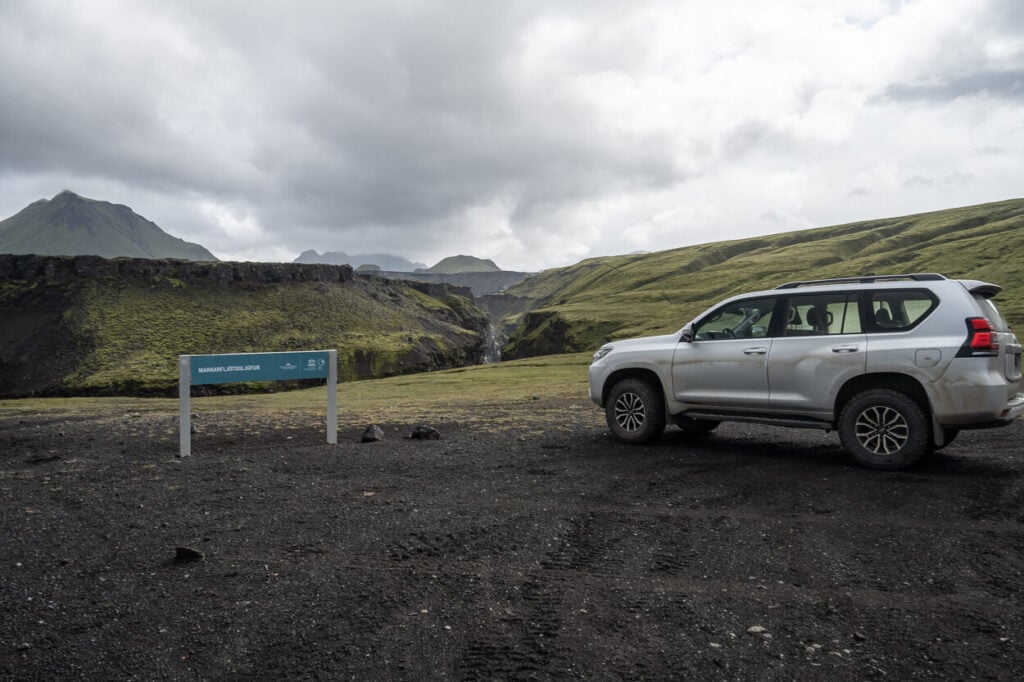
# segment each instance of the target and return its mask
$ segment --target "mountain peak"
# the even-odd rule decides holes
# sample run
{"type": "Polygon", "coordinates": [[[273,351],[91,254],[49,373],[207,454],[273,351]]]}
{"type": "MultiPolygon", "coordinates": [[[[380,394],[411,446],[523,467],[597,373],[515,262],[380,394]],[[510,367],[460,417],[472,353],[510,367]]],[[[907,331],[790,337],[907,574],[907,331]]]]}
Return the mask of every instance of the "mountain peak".
{"type": "MultiPolygon", "coordinates": [[[[87,200],[73,191],[67,189],[66,188],[51,198],[47,203],[56,203],[60,204],[84,202],[87,200]]],[[[40,201],[46,202],[45,199],[40,201]]]]}
{"type": "Polygon", "coordinates": [[[50,255],[96,255],[108,258],[123,257],[148,258],[152,259],[171,258],[200,261],[213,261],[218,260],[205,248],[170,235],[126,206],[85,198],[69,190],[65,189],[48,201],[44,199],[34,202],[15,215],[0,222],[0,253],[50,255]]]}

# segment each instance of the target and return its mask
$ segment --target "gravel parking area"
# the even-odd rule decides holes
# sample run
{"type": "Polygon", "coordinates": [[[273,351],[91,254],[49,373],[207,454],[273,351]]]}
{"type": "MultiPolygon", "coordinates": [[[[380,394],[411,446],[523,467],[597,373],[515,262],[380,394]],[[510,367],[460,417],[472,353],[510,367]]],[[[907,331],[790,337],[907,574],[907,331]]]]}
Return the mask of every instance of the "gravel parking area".
{"type": "Polygon", "coordinates": [[[1024,462],[1020,423],[1005,429],[962,433],[956,442],[911,472],[879,472],[858,468],[842,456],[835,434],[726,424],[709,437],[690,441],[672,429],[655,446],[631,447],[614,442],[593,405],[569,402],[544,407],[545,421],[530,423],[528,404],[519,419],[497,428],[439,420],[440,441],[409,440],[413,424],[384,424],[384,441],[360,444],[363,424],[344,425],[338,447],[326,445],[315,414],[200,416],[191,459],[177,459],[177,418],[156,412],[58,419],[41,415],[0,419],[0,507],[4,546],[0,563],[0,679],[326,679],[1020,679],[1024,674],[1024,462]]]}

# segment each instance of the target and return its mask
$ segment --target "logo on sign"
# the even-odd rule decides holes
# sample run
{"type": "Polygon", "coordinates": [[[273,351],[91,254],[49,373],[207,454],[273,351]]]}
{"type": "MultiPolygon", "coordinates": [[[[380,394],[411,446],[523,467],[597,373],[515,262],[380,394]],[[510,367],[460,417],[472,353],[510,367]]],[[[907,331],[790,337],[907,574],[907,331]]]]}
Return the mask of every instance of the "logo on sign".
{"type": "Polygon", "coordinates": [[[297,366],[289,362],[282,365],[281,364],[280,369],[285,370],[293,370],[297,369],[297,366]]]}

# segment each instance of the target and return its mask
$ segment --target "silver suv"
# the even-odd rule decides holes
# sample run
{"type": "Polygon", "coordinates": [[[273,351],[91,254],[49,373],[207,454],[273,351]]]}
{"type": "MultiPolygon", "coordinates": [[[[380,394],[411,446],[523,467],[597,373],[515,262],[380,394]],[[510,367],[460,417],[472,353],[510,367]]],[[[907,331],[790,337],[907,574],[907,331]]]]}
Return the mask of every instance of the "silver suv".
{"type": "Polygon", "coordinates": [[[908,468],[926,454],[950,443],[960,430],[1009,425],[1024,412],[1020,343],[992,300],[1001,287],[975,280],[952,280],[936,273],[859,277],[787,283],[775,289],[735,296],[715,305],[674,334],[607,343],[595,355],[589,370],[590,398],[605,409],[608,426],[620,441],[643,444],[658,437],[669,420],[690,433],[706,433],[723,421],[743,421],[838,431],[842,447],[861,465],[881,469],[908,468]]]}

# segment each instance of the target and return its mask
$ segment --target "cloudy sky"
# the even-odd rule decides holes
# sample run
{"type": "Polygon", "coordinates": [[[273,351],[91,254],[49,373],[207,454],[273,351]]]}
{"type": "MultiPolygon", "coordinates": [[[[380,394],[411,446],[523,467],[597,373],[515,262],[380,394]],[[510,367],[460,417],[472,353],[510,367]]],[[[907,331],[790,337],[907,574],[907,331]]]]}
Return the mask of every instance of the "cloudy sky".
{"type": "Polygon", "coordinates": [[[494,260],[505,269],[536,270],[596,257],[927,211],[1024,196],[1024,3],[1017,0],[365,0],[79,0],[2,0],[0,15],[0,219],[66,188],[90,198],[126,204],[174,235],[201,243],[222,259],[290,261],[305,249],[395,253],[428,264],[460,252],[494,260]]]}

